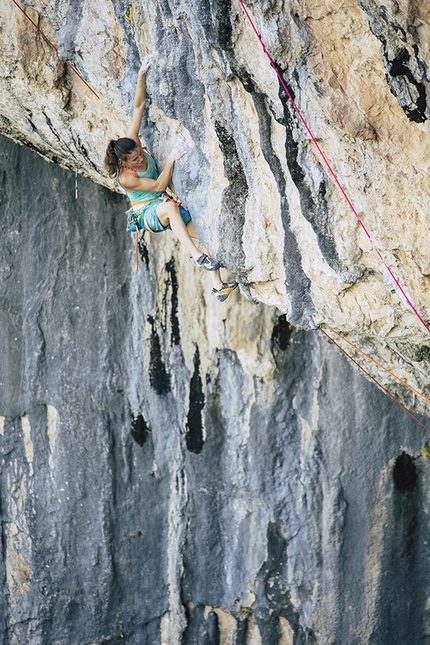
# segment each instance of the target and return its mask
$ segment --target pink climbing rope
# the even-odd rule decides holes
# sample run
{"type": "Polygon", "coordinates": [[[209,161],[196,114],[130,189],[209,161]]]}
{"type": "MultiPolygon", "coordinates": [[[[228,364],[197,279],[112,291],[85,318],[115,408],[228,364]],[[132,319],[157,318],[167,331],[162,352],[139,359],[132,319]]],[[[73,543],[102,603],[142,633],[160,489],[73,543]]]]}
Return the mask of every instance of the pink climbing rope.
{"type": "Polygon", "coordinates": [[[285,82],[277,68],[253,22],[249,13],[244,4],[243,0],[239,0],[241,6],[264,52],[268,58],[272,67],[275,71],[277,76],[293,107],[323,160],[327,168],[340,191],[353,213],[362,229],[372,245],[373,249],[376,253],[381,262],[388,272],[398,289],[413,312],[428,332],[430,333],[430,326],[426,323],[390,268],[387,264],[357,212],[341,183],[314,136],[300,110],[294,100],[285,82]]]}

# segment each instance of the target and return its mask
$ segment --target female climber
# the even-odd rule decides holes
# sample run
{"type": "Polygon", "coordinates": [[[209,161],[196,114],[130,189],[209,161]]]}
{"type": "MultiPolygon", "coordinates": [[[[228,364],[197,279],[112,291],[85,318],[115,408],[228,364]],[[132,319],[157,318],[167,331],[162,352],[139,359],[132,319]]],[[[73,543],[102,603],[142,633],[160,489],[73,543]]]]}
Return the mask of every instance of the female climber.
{"type": "Polygon", "coordinates": [[[175,162],[188,152],[184,143],[176,143],[173,148],[161,173],[158,173],[152,156],[142,147],[138,136],[146,103],[146,74],[155,55],[149,54],[144,59],[139,71],[135,94],[132,120],[125,137],[109,141],[104,162],[106,169],[111,177],[115,177],[127,193],[132,204],[129,219],[129,229],[135,231],[135,227],[156,233],[171,229],[198,265],[211,272],[213,284],[212,293],[219,301],[223,302],[238,285],[237,281],[229,282],[222,282],[219,263],[214,260],[205,249],[203,254],[195,245],[192,238],[198,238],[189,212],[165,193],[171,179],[175,162]]]}

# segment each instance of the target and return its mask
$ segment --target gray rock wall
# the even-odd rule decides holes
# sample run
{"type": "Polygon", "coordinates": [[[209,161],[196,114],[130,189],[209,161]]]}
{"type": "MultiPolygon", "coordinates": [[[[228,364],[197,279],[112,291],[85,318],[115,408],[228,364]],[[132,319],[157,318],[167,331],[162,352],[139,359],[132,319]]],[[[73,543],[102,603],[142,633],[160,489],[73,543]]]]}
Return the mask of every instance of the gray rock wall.
{"type": "Polygon", "coordinates": [[[0,515],[1,523],[0,580],[5,593],[0,595],[1,642],[7,645],[168,645],[414,645],[429,642],[427,599],[429,594],[428,495],[430,466],[419,454],[426,437],[422,428],[369,382],[364,379],[317,332],[296,331],[270,308],[252,304],[235,292],[223,306],[209,299],[207,276],[197,270],[168,234],[148,238],[137,275],[134,271],[133,244],[124,228],[125,199],[80,178],[78,200],[74,198],[74,174],[41,160],[36,154],[3,138],[0,142],[0,276],[0,515]]]}

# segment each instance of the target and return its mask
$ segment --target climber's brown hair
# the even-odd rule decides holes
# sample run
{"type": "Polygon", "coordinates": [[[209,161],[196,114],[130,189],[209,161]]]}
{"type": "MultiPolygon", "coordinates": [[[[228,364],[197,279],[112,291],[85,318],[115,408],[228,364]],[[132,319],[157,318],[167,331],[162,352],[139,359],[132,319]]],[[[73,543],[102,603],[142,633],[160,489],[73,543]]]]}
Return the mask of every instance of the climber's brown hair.
{"type": "Polygon", "coordinates": [[[136,141],[128,137],[124,137],[116,140],[111,140],[107,147],[104,161],[104,165],[110,177],[115,177],[120,169],[121,161],[126,161],[129,154],[136,149],[137,145],[136,141]]]}

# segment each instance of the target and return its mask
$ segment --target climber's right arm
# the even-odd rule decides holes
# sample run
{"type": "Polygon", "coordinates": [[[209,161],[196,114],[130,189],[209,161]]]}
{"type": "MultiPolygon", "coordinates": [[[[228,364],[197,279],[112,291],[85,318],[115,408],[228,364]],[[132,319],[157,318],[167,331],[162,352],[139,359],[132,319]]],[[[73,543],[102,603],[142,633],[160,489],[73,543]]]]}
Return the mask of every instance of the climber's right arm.
{"type": "Polygon", "coordinates": [[[144,59],[141,67],[138,73],[138,76],[134,100],[132,120],[126,135],[127,137],[135,140],[139,144],[139,133],[144,110],[146,105],[146,74],[151,64],[154,54],[147,54],[144,59]]]}

